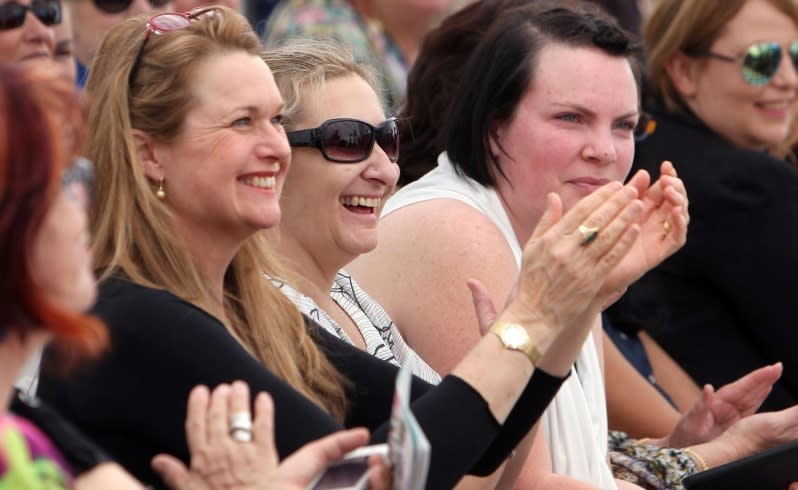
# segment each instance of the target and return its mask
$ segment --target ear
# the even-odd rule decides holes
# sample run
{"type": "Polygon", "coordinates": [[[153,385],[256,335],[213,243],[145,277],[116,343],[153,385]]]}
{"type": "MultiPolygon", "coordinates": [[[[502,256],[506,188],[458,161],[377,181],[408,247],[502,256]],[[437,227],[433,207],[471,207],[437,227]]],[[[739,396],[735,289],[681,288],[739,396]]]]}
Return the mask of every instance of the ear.
{"type": "Polygon", "coordinates": [[[683,98],[688,99],[695,96],[700,66],[699,62],[693,57],[688,56],[682,52],[677,52],[666,62],[664,67],[667,74],[670,78],[676,90],[683,98]]]}
{"type": "Polygon", "coordinates": [[[502,151],[501,150],[501,142],[504,136],[506,126],[505,122],[493,121],[488,137],[489,149],[491,155],[497,160],[502,151]]]}
{"type": "Polygon", "coordinates": [[[158,160],[153,139],[146,133],[138,129],[132,129],[135,147],[139,163],[141,165],[145,175],[154,182],[157,182],[164,178],[164,171],[158,160]]]}

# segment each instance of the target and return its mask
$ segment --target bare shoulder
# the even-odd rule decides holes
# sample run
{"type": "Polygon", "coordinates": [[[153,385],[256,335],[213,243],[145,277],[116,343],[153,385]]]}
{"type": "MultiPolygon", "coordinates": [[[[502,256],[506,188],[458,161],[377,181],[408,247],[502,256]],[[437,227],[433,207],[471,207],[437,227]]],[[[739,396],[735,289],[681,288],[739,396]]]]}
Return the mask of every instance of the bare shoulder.
{"type": "Polygon", "coordinates": [[[403,207],[382,219],[379,226],[379,245],[374,251],[359,258],[347,268],[368,292],[381,303],[415,350],[436,369],[446,374],[479,338],[479,330],[466,281],[472,278],[480,280],[486,285],[498,307],[502,306],[515,280],[517,269],[511,248],[498,227],[477,209],[455,199],[435,199],[403,207]]]}

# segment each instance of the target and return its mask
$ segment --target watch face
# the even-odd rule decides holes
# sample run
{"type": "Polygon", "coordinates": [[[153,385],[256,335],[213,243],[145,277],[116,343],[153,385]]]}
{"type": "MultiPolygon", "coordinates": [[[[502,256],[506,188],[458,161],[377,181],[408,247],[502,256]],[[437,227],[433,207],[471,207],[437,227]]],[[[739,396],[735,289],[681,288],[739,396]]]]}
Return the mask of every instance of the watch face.
{"type": "Polygon", "coordinates": [[[525,329],[519,325],[509,325],[505,328],[503,337],[508,347],[516,349],[521,349],[528,339],[528,335],[525,329]]]}

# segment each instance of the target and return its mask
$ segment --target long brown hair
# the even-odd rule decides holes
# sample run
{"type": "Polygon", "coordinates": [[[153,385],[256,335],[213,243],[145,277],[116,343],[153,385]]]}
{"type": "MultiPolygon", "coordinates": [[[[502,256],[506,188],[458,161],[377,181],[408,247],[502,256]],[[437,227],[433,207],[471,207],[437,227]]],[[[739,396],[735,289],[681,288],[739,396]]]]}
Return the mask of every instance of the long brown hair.
{"type": "Polygon", "coordinates": [[[244,17],[225,7],[212,7],[186,29],[150,36],[134,78],[129,85],[130,72],[137,51],[129,46],[141,46],[146,34],[146,18],[140,17],[124,21],[109,32],[94,59],[87,85],[93,103],[89,112],[90,139],[87,153],[97,164],[97,206],[92,218],[96,264],[103,278],[118,274],[145,286],[165,289],[220,318],[230,319],[228,326],[261,362],[296,389],[340,419],[346,407],[342,378],[308,335],[302,316],[289,300],[264,278],[263,271],[280,269],[261,233],[254,235],[238,251],[226,273],[224,281],[224,312],[217,311],[208,289],[182,237],[175,232],[169,208],[155,197],[152,183],[147,179],[139,162],[131,130],[139,129],[158,141],[169,142],[180,132],[187,113],[195,102],[191,91],[196,65],[218,53],[241,52],[258,55],[263,51],[258,39],[244,17]]]}
{"type": "Polygon", "coordinates": [[[33,328],[43,328],[53,333],[56,341],[70,356],[70,360],[79,355],[96,353],[105,345],[106,333],[103,325],[94,317],[61,309],[47,300],[34,283],[31,272],[30,254],[43,222],[60,189],[60,181],[65,168],[79,150],[83,126],[81,109],[73,85],[50,67],[13,65],[0,66],[0,238],[0,328],[0,337],[11,330],[23,336],[33,328]]]}

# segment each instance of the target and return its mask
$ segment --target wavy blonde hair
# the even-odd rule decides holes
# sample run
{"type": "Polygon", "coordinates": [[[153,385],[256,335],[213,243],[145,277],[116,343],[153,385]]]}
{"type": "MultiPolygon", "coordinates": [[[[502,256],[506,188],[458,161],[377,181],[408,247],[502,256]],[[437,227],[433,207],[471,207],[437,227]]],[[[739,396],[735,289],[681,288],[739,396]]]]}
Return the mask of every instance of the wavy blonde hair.
{"type": "Polygon", "coordinates": [[[139,46],[145,41],[147,17],[138,17],[124,21],[109,32],[94,59],[86,89],[90,99],[88,156],[96,162],[96,201],[91,218],[94,239],[93,250],[101,280],[117,274],[143,286],[165,289],[219,318],[229,318],[227,326],[260,361],[297,390],[341,420],[345,411],[344,379],[319,349],[307,332],[302,316],[289,300],[264,278],[263,272],[281,269],[261,233],[252,236],[235,256],[224,277],[224,316],[218,310],[182,237],[176,233],[168,206],[157,199],[138,159],[132,132],[135,127],[158,141],[168,143],[180,133],[187,114],[193,105],[192,83],[197,65],[207,58],[221,53],[240,52],[259,55],[262,50],[259,40],[244,17],[225,7],[211,7],[187,28],[149,37],[134,78],[129,86],[130,72],[139,46]]]}
{"type": "Polygon", "coordinates": [[[283,118],[287,129],[294,129],[295,121],[300,117],[302,108],[302,90],[306,88],[321,89],[327,80],[353,75],[361,76],[379,96],[379,81],[377,73],[371,66],[358,63],[350,50],[331,38],[316,37],[311,40],[299,40],[275,49],[264,52],[261,56],[271,70],[278,88],[284,100],[283,118]]]}

